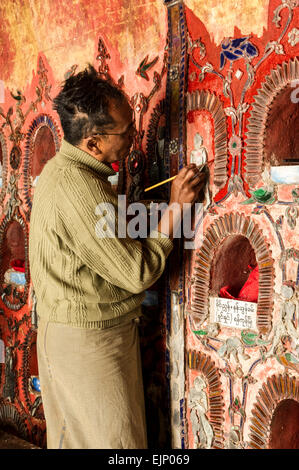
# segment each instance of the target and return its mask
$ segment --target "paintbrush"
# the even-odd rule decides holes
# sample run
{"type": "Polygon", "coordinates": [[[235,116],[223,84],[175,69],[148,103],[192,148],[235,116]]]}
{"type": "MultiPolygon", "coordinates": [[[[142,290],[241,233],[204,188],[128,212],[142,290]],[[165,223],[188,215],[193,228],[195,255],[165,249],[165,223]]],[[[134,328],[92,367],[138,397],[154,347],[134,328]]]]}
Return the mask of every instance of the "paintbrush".
{"type": "Polygon", "coordinates": [[[171,177],[156,184],[152,186],[145,189],[144,192],[146,192],[157,187],[173,180],[178,176],[176,174],[175,176],[171,177]]]}
{"type": "MultiPolygon", "coordinates": [[[[175,175],[154,185],[145,189],[144,192],[146,192],[157,187],[173,180],[178,176],[176,175],[175,175]]],[[[205,164],[204,164],[199,167],[198,166],[199,171],[202,171],[203,167],[204,169],[205,164]]]]}

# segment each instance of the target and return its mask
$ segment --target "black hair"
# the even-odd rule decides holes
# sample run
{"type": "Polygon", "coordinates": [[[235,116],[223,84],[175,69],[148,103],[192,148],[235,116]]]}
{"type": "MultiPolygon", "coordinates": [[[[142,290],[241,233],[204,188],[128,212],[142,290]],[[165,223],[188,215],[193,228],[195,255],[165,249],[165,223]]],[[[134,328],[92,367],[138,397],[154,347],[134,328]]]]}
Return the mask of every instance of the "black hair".
{"type": "Polygon", "coordinates": [[[64,138],[73,145],[80,143],[82,139],[87,137],[93,132],[104,132],[105,127],[113,125],[114,121],[108,112],[109,104],[111,99],[121,102],[127,99],[122,91],[110,81],[101,79],[94,67],[89,65],[85,70],[69,77],[64,83],[61,91],[53,100],[53,109],[56,110],[59,116],[64,134],[64,138]]]}

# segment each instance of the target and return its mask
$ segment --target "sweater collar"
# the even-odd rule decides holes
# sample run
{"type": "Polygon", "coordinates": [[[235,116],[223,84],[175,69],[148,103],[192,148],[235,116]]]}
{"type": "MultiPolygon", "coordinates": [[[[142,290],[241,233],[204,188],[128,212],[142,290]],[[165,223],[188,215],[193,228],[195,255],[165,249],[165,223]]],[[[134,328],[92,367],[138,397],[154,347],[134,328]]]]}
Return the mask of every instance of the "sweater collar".
{"type": "Polygon", "coordinates": [[[115,175],[115,171],[107,165],[99,161],[86,152],[74,146],[65,140],[63,138],[61,146],[59,153],[66,157],[79,163],[81,163],[94,170],[102,176],[106,177],[110,176],[115,175]]]}

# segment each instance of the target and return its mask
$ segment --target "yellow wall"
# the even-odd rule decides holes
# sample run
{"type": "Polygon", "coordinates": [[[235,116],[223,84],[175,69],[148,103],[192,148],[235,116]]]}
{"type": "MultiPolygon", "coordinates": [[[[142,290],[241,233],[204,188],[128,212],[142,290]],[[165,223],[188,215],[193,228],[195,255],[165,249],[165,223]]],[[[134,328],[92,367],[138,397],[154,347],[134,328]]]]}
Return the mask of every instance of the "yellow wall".
{"type": "Polygon", "coordinates": [[[208,0],[204,1],[200,0],[185,0],[185,5],[190,8],[197,17],[202,21],[213,38],[216,44],[220,43],[224,37],[230,37],[234,36],[234,29],[236,26],[241,30],[243,35],[254,33],[259,36],[262,36],[263,28],[267,27],[268,12],[269,0],[208,0]]]}
{"type": "Polygon", "coordinates": [[[166,8],[161,0],[8,0],[0,2],[0,77],[9,88],[22,88],[31,81],[33,72],[36,68],[38,52],[44,52],[55,77],[59,81],[63,80],[65,71],[75,64],[82,68],[96,57],[98,36],[103,36],[111,54],[111,47],[119,56],[119,61],[128,69],[136,66],[149,52],[151,56],[158,55],[165,43],[166,27],[166,8]]]}

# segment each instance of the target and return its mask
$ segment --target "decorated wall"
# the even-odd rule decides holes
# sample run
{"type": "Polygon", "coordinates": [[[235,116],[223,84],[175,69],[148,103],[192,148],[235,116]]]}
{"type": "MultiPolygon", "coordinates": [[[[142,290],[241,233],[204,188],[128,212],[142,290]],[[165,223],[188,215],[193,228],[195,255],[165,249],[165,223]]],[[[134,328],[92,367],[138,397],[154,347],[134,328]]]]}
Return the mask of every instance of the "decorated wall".
{"type": "Polygon", "coordinates": [[[204,209],[195,224],[198,249],[186,254],[184,283],[185,291],[185,321],[181,333],[184,339],[185,369],[181,387],[184,391],[184,416],[176,442],[189,448],[298,448],[298,374],[299,370],[298,341],[298,185],[299,181],[298,106],[299,87],[298,72],[298,1],[277,1],[265,2],[214,2],[205,6],[193,1],[185,1],[185,33],[188,50],[188,71],[185,77],[185,161],[204,165],[209,183],[204,195],[204,209]]]}
{"type": "Polygon", "coordinates": [[[63,135],[58,117],[52,109],[52,101],[64,79],[92,62],[101,77],[112,80],[127,93],[135,114],[138,131],[131,154],[117,170],[117,177],[111,183],[119,194],[127,194],[128,202],[164,202],[169,198],[169,184],[145,193],[144,188],[176,174],[187,161],[202,165],[208,182],[201,196],[204,208],[194,218],[194,249],[185,249],[184,239],[177,239],[165,274],[146,294],[140,327],[149,442],[149,448],[298,448],[299,371],[298,288],[299,279],[298,216],[299,187],[298,110],[299,90],[298,47],[298,0],[234,0],[198,2],[194,0],[98,1],[17,1],[1,3],[0,46],[0,157],[1,161],[0,278],[0,378],[0,427],[42,447],[46,446],[45,423],[40,392],[36,354],[37,317],[28,258],[28,238],[34,187],[45,163],[58,150],[63,135]]]}

